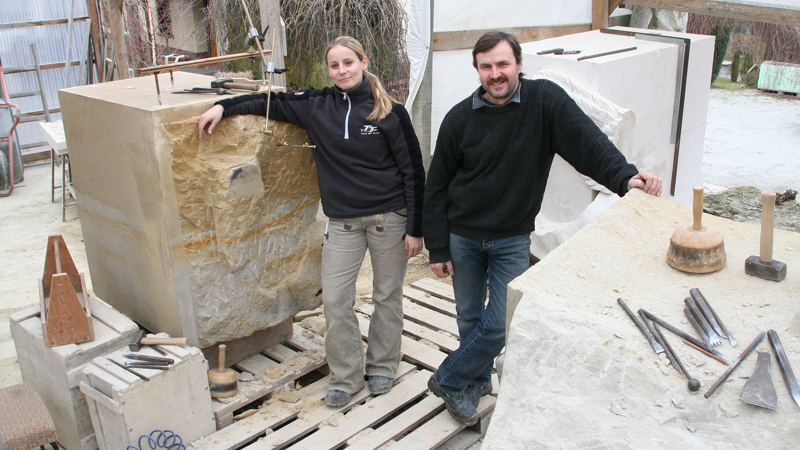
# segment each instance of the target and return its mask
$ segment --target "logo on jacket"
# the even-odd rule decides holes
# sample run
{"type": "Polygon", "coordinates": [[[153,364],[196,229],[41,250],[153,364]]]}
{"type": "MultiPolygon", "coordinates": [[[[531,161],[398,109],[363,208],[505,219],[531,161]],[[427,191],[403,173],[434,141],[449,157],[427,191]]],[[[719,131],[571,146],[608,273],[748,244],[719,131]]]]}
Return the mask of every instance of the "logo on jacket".
{"type": "Polygon", "coordinates": [[[381,133],[380,132],[377,126],[371,125],[363,125],[360,130],[362,136],[369,135],[378,135],[381,133]]]}

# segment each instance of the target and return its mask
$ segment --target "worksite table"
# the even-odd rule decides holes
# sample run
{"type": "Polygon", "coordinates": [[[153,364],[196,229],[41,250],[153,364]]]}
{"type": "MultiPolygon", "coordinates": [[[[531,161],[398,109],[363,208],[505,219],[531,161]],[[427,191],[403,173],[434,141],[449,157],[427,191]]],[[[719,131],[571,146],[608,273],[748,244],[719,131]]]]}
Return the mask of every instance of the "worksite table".
{"type": "Polygon", "coordinates": [[[63,122],[61,120],[53,122],[39,122],[45,139],[51,147],[51,202],[55,202],[55,191],[58,187],[62,189],[62,221],[66,222],[65,211],[66,207],[76,204],[77,201],[72,182],[71,170],[66,169],[69,162],[68,150],[64,131],[63,122]],[[55,186],[55,171],[56,157],[60,157],[61,173],[61,186],[55,186]],[[67,192],[69,192],[71,199],[67,204],[67,192]]]}

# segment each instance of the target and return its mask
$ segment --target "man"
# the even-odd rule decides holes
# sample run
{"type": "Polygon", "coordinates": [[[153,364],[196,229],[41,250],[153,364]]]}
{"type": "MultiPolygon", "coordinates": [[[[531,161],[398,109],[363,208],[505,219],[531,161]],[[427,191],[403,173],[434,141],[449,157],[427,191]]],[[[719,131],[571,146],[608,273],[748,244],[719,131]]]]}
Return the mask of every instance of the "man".
{"type": "Polygon", "coordinates": [[[488,32],[478,40],[473,50],[473,64],[478,71],[481,85],[475,93],[452,108],[442,122],[426,184],[423,224],[432,269],[439,278],[452,275],[457,307],[460,347],[446,358],[427,384],[435,395],[443,399],[450,414],[461,423],[472,425],[477,421],[476,407],[481,396],[490,392],[493,361],[505,345],[506,299],[507,284],[529,268],[530,233],[534,230],[534,220],[540,208],[553,157],[557,153],[579,171],[622,196],[631,188],[640,188],[653,195],[661,195],[662,180],[651,173],[637,171],[561,88],[549,81],[522,79],[521,48],[515,37],[504,32],[488,32]],[[490,296],[486,306],[487,282],[490,296]]]}

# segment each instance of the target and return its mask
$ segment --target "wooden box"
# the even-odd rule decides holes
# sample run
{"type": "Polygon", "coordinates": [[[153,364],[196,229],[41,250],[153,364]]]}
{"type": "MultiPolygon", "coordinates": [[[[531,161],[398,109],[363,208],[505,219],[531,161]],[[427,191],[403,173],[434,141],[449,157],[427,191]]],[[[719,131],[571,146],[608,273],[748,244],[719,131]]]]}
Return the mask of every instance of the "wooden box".
{"type": "Polygon", "coordinates": [[[138,327],[133,321],[104,303],[88,295],[91,310],[95,339],[91,341],[47,348],[43,339],[39,305],[18,312],[10,316],[10,329],[15,345],[23,381],[32,385],[44,402],[55,424],[59,444],[69,450],[91,450],[98,449],[85,398],[78,388],[82,369],[95,358],[103,356],[126,347],[138,327]]]}
{"type": "MultiPolygon", "coordinates": [[[[166,370],[132,369],[149,379],[143,379],[109,361],[110,358],[121,363],[128,360],[122,356],[127,350],[119,351],[105,357],[97,358],[83,369],[84,380],[80,382],[80,390],[85,394],[93,425],[97,433],[97,442],[101,450],[114,450],[123,449],[130,445],[136,445],[140,437],[156,430],[172,432],[180,436],[183,442],[187,443],[213,433],[216,429],[207,377],[208,365],[201,351],[195,347],[162,345],[168,356],[176,361],[166,370]]],[[[152,348],[143,348],[140,352],[158,356],[152,348]]]]}

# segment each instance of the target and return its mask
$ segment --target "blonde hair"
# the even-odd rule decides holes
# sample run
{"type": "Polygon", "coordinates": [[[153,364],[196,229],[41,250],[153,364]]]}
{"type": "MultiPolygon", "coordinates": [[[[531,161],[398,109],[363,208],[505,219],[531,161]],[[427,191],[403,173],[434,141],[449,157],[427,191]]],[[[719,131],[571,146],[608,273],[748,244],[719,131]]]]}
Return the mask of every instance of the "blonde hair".
{"type": "MultiPolygon", "coordinates": [[[[374,107],[367,119],[379,121],[383,119],[392,112],[393,104],[398,102],[394,98],[387,93],[379,79],[369,71],[363,70],[370,83],[374,98],[374,107]]],[[[348,36],[340,36],[333,40],[328,46],[325,52],[325,59],[327,65],[327,56],[329,51],[336,46],[343,46],[353,51],[361,62],[366,58],[365,52],[359,41],[352,37],[348,36]]]]}

